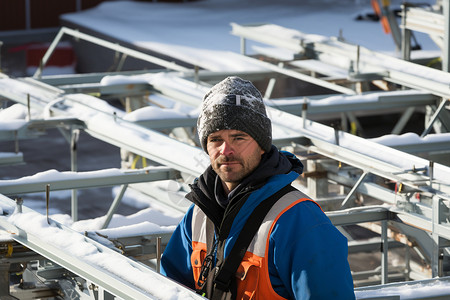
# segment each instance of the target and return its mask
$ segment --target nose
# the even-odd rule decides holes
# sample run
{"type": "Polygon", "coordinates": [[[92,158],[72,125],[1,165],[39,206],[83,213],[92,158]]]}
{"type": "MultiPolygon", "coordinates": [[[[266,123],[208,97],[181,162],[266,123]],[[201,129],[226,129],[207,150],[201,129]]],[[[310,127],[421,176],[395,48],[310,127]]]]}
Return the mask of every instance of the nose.
{"type": "Polygon", "coordinates": [[[229,156],[229,155],[233,154],[234,151],[230,144],[228,142],[224,141],[221,146],[220,149],[220,154],[225,156],[229,156]]]}

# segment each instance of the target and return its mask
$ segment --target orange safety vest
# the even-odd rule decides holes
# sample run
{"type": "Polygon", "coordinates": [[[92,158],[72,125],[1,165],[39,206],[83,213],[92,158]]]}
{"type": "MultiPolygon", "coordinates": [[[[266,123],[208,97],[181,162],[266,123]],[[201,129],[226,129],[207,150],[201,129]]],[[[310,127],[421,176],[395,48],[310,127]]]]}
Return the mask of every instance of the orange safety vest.
{"type": "MultiPolygon", "coordinates": [[[[270,235],[277,221],[282,214],[298,203],[305,201],[313,201],[304,197],[305,195],[299,191],[293,191],[286,194],[277,201],[269,211],[255,236],[247,249],[246,253],[236,273],[237,287],[237,299],[285,299],[277,294],[273,289],[269,278],[268,261],[269,241],[270,235]]],[[[207,255],[206,236],[206,222],[207,218],[201,209],[195,206],[193,211],[192,220],[192,243],[193,251],[191,257],[191,262],[193,269],[193,275],[197,290],[199,287],[197,284],[200,274],[203,261],[207,255]]]]}

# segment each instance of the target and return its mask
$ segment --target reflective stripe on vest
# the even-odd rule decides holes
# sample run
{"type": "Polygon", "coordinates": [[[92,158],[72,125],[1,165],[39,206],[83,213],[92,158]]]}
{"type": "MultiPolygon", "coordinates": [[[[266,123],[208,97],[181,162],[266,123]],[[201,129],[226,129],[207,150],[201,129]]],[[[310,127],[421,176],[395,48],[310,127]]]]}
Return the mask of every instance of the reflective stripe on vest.
{"type": "MultiPolygon", "coordinates": [[[[237,299],[285,299],[277,294],[273,289],[270,282],[268,266],[268,256],[270,235],[276,222],[282,214],[295,205],[304,201],[310,201],[315,202],[306,198],[304,194],[299,191],[292,191],[282,197],[275,203],[266,216],[263,222],[248,248],[243,260],[236,273],[237,286],[238,288],[237,299]]],[[[193,210],[192,221],[192,242],[193,252],[191,258],[191,262],[193,269],[193,274],[196,285],[200,274],[202,263],[206,255],[206,216],[196,205],[193,210]]]]}

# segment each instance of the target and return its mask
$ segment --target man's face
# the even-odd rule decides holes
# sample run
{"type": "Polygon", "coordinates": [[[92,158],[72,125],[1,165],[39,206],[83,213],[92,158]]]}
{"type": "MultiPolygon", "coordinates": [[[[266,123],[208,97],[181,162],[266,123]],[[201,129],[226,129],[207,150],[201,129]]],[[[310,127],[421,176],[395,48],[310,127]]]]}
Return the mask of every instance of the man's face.
{"type": "Polygon", "coordinates": [[[228,191],[228,192],[232,190],[248,175],[260,164],[261,156],[264,152],[255,140],[245,132],[237,130],[220,130],[209,135],[207,139],[207,149],[213,170],[218,174],[228,191]]]}

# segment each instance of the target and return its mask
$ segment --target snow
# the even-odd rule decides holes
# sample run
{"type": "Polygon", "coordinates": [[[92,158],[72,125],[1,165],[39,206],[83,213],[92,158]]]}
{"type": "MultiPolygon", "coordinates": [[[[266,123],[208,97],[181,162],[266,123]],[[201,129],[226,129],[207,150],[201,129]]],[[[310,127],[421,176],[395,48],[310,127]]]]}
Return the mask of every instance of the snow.
{"type": "Polygon", "coordinates": [[[173,109],[167,109],[161,108],[154,106],[147,106],[149,107],[144,107],[131,112],[127,114],[123,119],[132,122],[143,120],[147,120],[151,119],[156,120],[176,118],[184,118],[187,116],[182,114],[177,110],[173,109]]]}
{"type": "MultiPolygon", "coordinates": [[[[280,31],[273,24],[260,27],[277,35],[286,35],[290,37],[299,37],[299,32],[304,33],[301,37],[310,40],[324,40],[331,36],[342,35],[348,41],[376,51],[396,52],[392,37],[383,34],[380,23],[355,20],[355,15],[370,9],[370,1],[349,0],[345,1],[317,0],[304,1],[292,0],[268,1],[211,0],[180,3],[113,1],[102,3],[95,8],[78,13],[64,15],[63,20],[73,22],[136,46],[153,50],[215,71],[232,70],[237,71],[260,70],[258,66],[250,65],[239,58],[239,38],[230,34],[230,23],[245,24],[259,24],[270,23],[293,29],[280,31]]],[[[69,113],[76,113],[78,117],[105,132],[109,132],[117,127],[111,126],[111,119],[105,116],[117,115],[125,133],[134,132],[129,137],[130,144],[147,139],[148,143],[139,147],[156,147],[163,152],[173,152],[174,159],[186,157],[186,152],[181,152],[166,144],[167,140],[157,135],[149,137],[128,121],[135,121],[149,119],[182,117],[186,114],[193,116],[198,115],[198,110],[193,109],[207,90],[192,83],[181,82],[175,75],[170,82],[166,73],[149,77],[106,76],[102,81],[102,85],[141,83],[148,83],[155,86],[172,84],[184,98],[193,98],[188,106],[163,108],[147,107],[126,115],[97,98],[84,95],[71,95],[71,100],[96,109],[96,114],[88,113],[77,106],[68,109],[69,113]],[[182,89],[185,84],[190,84],[190,88],[182,89]]],[[[96,231],[109,237],[116,237],[159,232],[171,232],[183,215],[174,213],[169,215],[158,207],[153,207],[139,196],[128,190],[123,200],[142,208],[141,212],[128,216],[114,215],[108,229],[100,230],[106,217],[72,223],[69,216],[51,212],[53,218],[77,231],[96,231]]],[[[117,257],[100,257],[101,253],[84,241],[80,235],[67,236],[55,227],[48,225],[44,216],[34,213],[24,213],[11,216],[10,221],[14,224],[71,253],[95,264],[103,262],[103,267],[113,272],[122,273],[131,267],[116,261],[117,257]]],[[[26,124],[27,111],[25,106],[17,104],[0,111],[0,130],[17,130],[26,124]]],[[[429,135],[422,139],[413,133],[399,136],[387,136],[371,140],[380,144],[391,145],[448,139],[448,135],[429,135]]],[[[152,286],[150,279],[131,269],[129,274],[135,274],[129,280],[166,298],[181,296],[173,286],[152,286]]],[[[400,293],[403,300],[408,298],[410,289],[427,296],[448,286],[437,284],[433,286],[419,286],[371,291],[370,296],[400,293]]],[[[73,172],[48,171],[13,181],[3,180],[0,184],[25,183],[37,180],[47,181],[78,178],[73,172]]],[[[189,157],[194,157],[192,168],[200,173],[208,162],[204,153],[193,149],[189,157]]],[[[320,126],[310,128],[317,138],[333,143],[334,134],[320,126]]],[[[417,33],[416,37],[424,50],[436,50],[437,46],[425,35],[417,33]]],[[[274,50],[250,41],[247,53],[252,54],[274,50]]],[[[335,96],[319,101],[314,101],[314,105],[327,105],[342,102],[342,96],[335,96]]],[[[46,106],[46,117],[51,118],[51,110],[66,104],[58,99],[46,106]]],[[[93,172],[91,176],[121,174],[120,170],[111,169],[93,172]]],[[[376,101],[375,95],[355,96],[354,101],[376,101]]],[[[376,144],[373,149],[354,149],[377,157],[376,144]]],[[[392,163],[404,168],[412,167],[401,165],[402,159],[392,156],[392,163]]],[[[347,143],[343,137],[343,145],[350,148],[356,144],[350,138],[347,143]]],[[[155,100],[167,107],[168,101],[161,97],[155,100]]],[[[14,207],[1,206],[0,211],[11,211],[14,207]]],[[[288,118],[283,119],[287,126],[295,130],[288,118]]],[[[450,176],[437,170],[434,176],[450,176]]],[[[58,193],[66,193],[70,191],[52,192],[52,196],[58,197],[58,193]]],[[[42,202],[33,204],[42,211],[42,202]]],[[[365,292],[357,292],[358,297],[366,296],[365,292]]],[[[284,52],[283,57],[290,57],[291,52],[284,52]]],[[[352,102],[352,98],[346,97],[346,103],[352,102]]],[[[395,5],[401,1],[391,1],[395,5]]],[[[38,94],[31,90],[29,94],[38,94]]]]}
{"type": "Polygon", "coordinates": [[[18,130],[27,124],[27,121],[25,120],[10,120],[8,121],[0,121],[0,130],[11,131],[16,131],[18,130]]]}
{"type": "Polygon", "coordinates": [[[0,181],[0,187],[12,184],[21,184],[32,183],[37,181],[46,182],[65,180],[74,180],[80,178],[94,178],[100,176],[108,176],[121,175],[126,174],[126,171],[118,169],[106,169],[97,171],[85,172],[81,173],[71,172],[60,172],[56,170],[52,169],[46,171],[35,174],[30,176],[26,176],[18,179],[10,180],[4,180],[0,181]]]}
{"type": "MultiPolygon", "coordinates": [[[[84,262],[102,269],[119,277],[160,299],[186,299],[191,298],[188,292],[183,290],[167,281],[158,280],[156,274],[145,272],[131,264],[127,260],[125,256],[113,255],[109,252],[103,251],[87,240],[83,235],[66,230],[62,230],[53,223],[48,224],[46,216],[32,211],[14,214],[7,219],[10,223],[45,242],[63,251],[70,256],[76,257],[84,262]],[[157,285],[149,284],[149,282],[157,282],[157,285]]],[[[133,230],[142,231],[145,226],[139,225],[135,225],[133,230]]],[[[117,233],[117,235],[123,234],[126,230],[117,233]]]]}
{"type": "MultiPolygon", "coordinates": [[[[428,299],[433,297],[437,297],[438,299],[444,295],[450,293],[450,286],[448,281],[438,281],[434,282],[428,281],[423,282],[402,284],[389,284],[379,289],[375,290],[367,288],[365,291],[363,287],[361,291],[356,290],[355,293],[357,299],[363,299],[367,298],[374,299],[382,299],[382,297],[391,297],[398,296],[401,300],[412,299],[428,299]]],[[[391,299],[396,299],[394,298],[388,298],[391,299]]]]}
{"type": "Polygon", "coordinates": [[[5,109],[0,109],[0,131],[16,131],[18,130],[27,124],[26,117],[27,119],[27,112],[26,107],[20,104],[15,104],[5,109]]]}
{"type": "Polygon", "coordinates": [[[4,122],[5,121],[9,121],[19,119],[25,119],[27,115],[26,108],[24,105],[20,104],[14,104],[7,108],[3,109],[0,110],[0,121],[4,122]]]}
{"type": "Polygon", "coordinates": [[[116,75],[112,76],[104,76],[100,82],[101,85],[105,85],[105,86],[117,84],[131,84],[146,83],[148,82],[144,79],[140,79],[140,77],[138,76],[131,77],[129,76],[119,75],[116,75]]]}
{"type": "MultiPolygon", "coordinates": [[[[142,48],[161,53],[215,71],[231,70],[238,71],[262,69],[258,66],[250,66],[242,61],[236,54],[240,51],[240,39],[230,34],[230,23],[245,24],[273,24],[293,29],[291,31],[283,31],[282,35],[298,36],[298,31],[303,32],[305,37],[311,40],[321,40],[342,35],[348,42],[357,44],[372,50],[394,53],[395,47],[392,37],[383,33],[381,26],[378,22],[355,20],[355,16],[371,9],[370,1],[358,1],[350,0],[337,2],[328,0],[316,1],[299,1],[293,0],[269,1],[210,0],[206,1],[189,1],[185,3],[155,3],[122,1],[104,2],[95,8],[78,13],[66,14],[62,16],[62,20],[77,24],[142,48]],[[219,60],[213,57],[222,57],[219,60]]],[[[416,37],[423,50],[437,50],[438,48],[427,35],[417,33],[416,37]]],[[[248,41],[247,54],[254,54],[252,47],[260,44],[248,41]]],[[[391,1],[393,6],[399,6],[400,1],[391,1]]],[[[435,3],[429,0],[424,2],[435,3]]]]}
{"type": "Polygon", "coordinates": [[[400,135],[395,135],[391,134],[376,138],[370,139],[371,141],[388,146],[393,146],[411,144],[416,144],[436,142],[450,142],[450,133],[433,134],[429,134],[424,137],[421,137],[415,133],[410,132],[400,135]]]}

